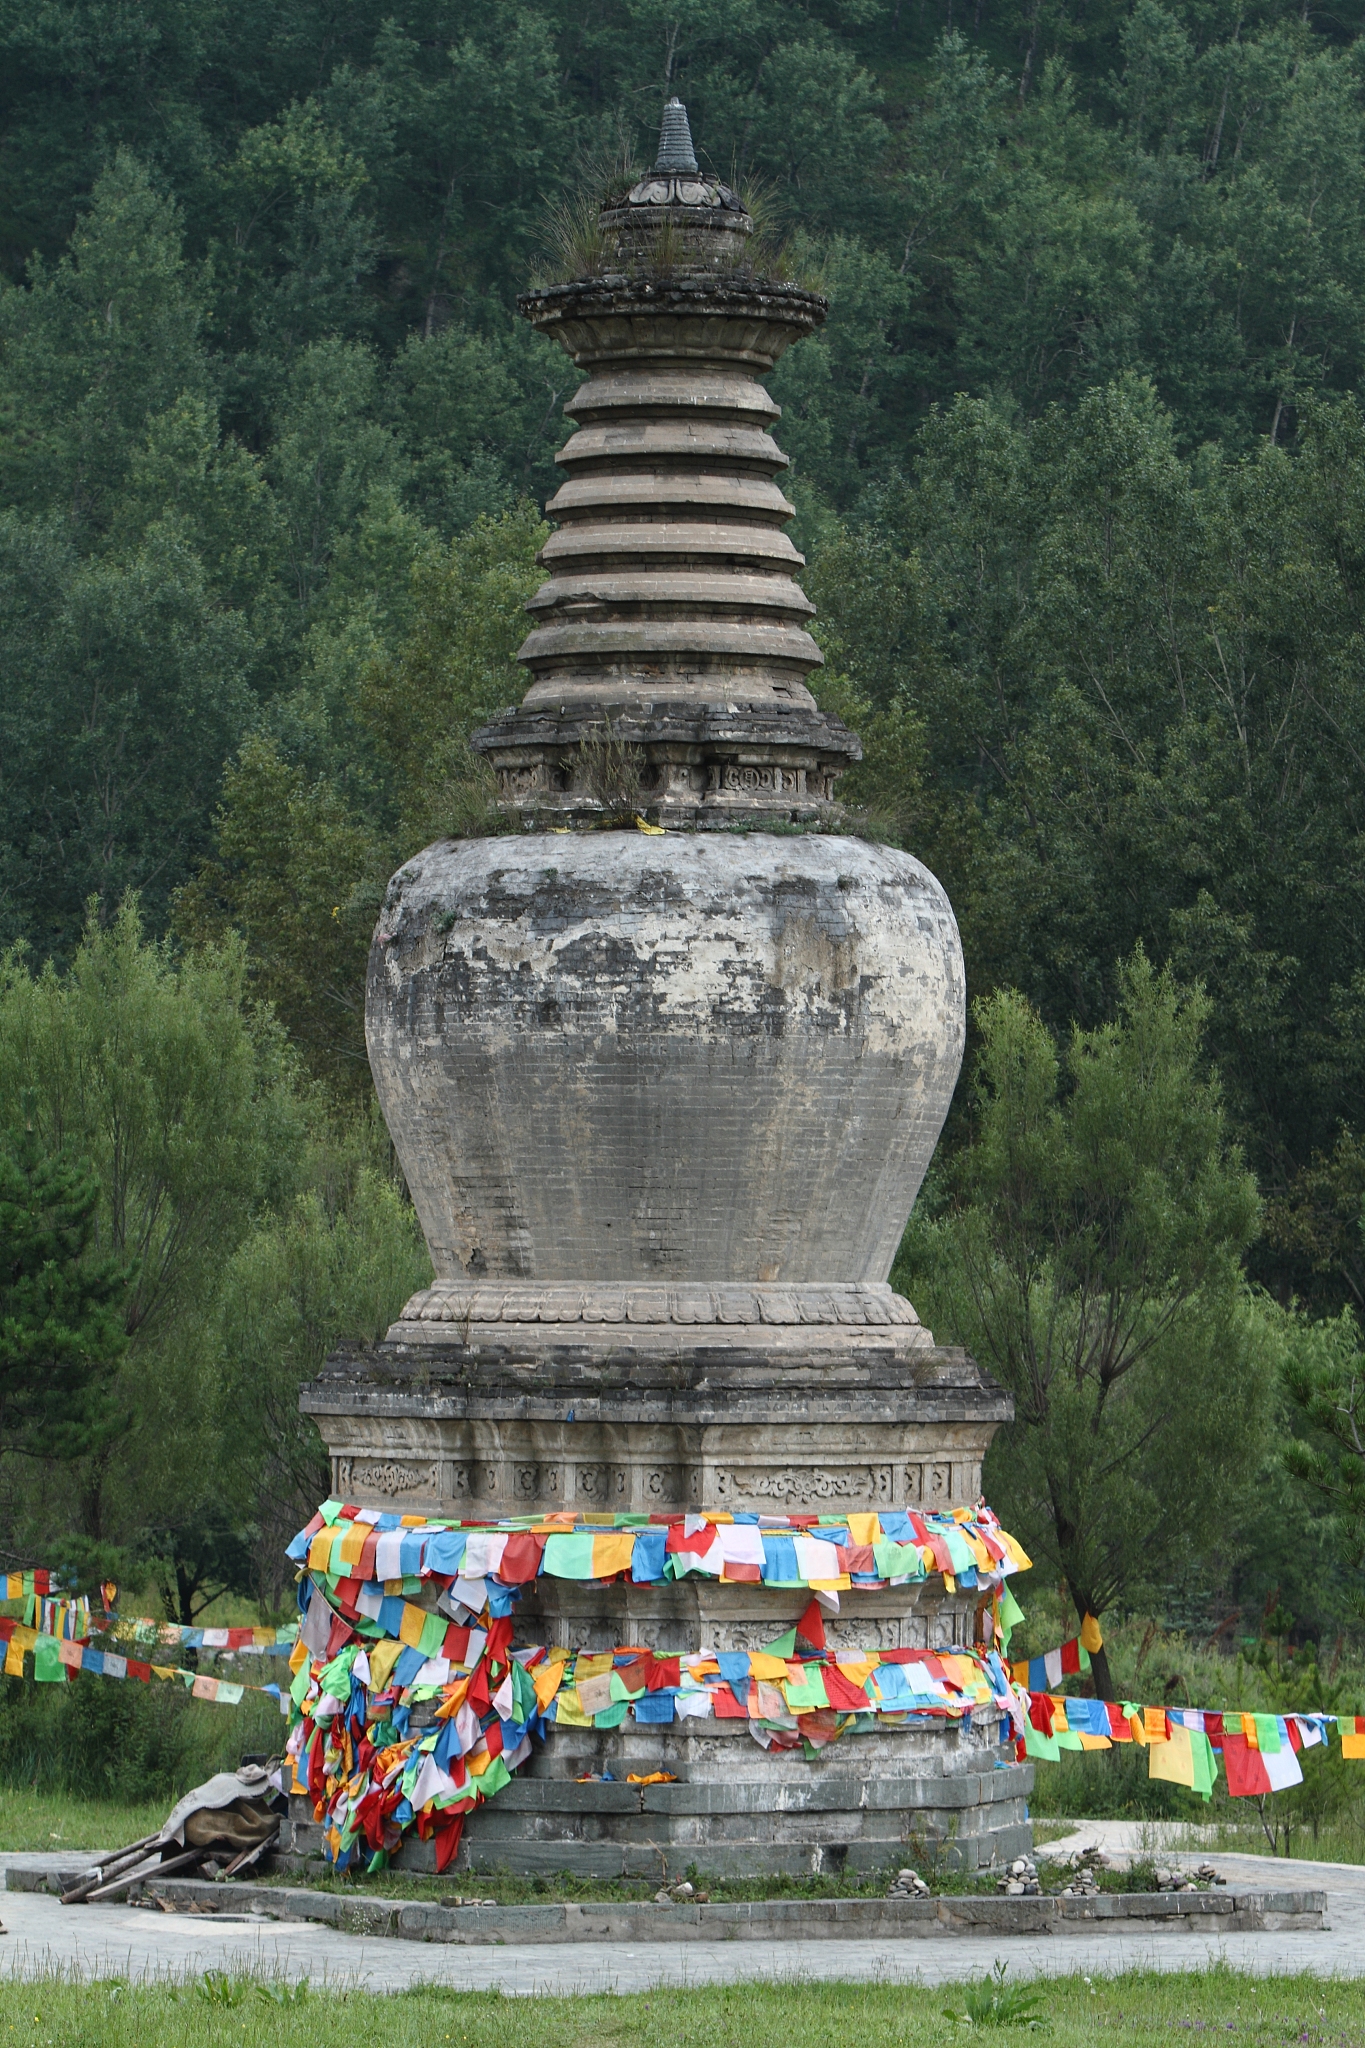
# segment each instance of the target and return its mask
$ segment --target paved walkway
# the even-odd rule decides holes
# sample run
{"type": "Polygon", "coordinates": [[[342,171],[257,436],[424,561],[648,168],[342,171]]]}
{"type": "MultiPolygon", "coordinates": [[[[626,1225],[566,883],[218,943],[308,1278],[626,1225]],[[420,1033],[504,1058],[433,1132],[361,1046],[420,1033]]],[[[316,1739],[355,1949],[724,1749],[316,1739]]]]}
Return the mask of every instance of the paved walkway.
{"type": "MultiPolygon", "coordinates": [[[[385,1992],[428,1982],[526,1995],[604,1992],[761,1979],[812,1979],[944,1983],[982,1975],[1002,1956],[1017,1978],[1081,1971],[1097,1975],[1137,1967],[1179,1970],[1221,1961],[1261,1975],[1309,1970],[1320,1974],[1365,1975],[1365,1867],[1220,1855],[1217,1865],[1237,1886],[1323,1888],[1329,1893],[1329,1931],[1305,1933],[1216,1936],[1192,1931],[1158,1935],[1121,1933],[990,1940],[973,1937],[908,1938],[895,1944],[834,1940],[770,1945],[756,1942],[454,1948],[398,1940],[351,1937],[317,1925],[168,1913],[114,1905],[65,1909],[50,1895],[8,1892],[0,1903],[7,1934],[0,1939],[0,1976],[33,1977],[59,1970],[79,1977],[184,1978],[212,1969],[385,1992]]],[[[1127,1846],[1109,1832],[1123,1823],[1092,1823],[1043,1853],[1057,1854],[1098,1841],[1112,1854],[1127,1846]]],[[[0,1857],[0,1862],[73,1868],[85,1859],[67,1854],[57,1857],[0,1857]]],[[[1203,1850],[1170,1860],[1200,1861],[1203,1850]]]]}

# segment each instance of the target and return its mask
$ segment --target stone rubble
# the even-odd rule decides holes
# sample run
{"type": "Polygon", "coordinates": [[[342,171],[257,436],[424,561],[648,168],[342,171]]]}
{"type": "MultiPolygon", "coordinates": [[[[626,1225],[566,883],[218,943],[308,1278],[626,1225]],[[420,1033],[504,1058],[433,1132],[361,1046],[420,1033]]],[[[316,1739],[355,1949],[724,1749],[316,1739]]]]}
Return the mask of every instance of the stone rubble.
{"type": "Polygon", "coordinates": [[[1110,1860],[1096,1845],[1073,1854],[1064,1867],[1074,1873],[1072,1882],[1063,1889],[1061,1897],[1093,1897],[1099,1895],[1100,1887],[1097,1873],[1101,1870],[1111,1867],[1110,1860]]]}
{"type": "Polygon", "coordinates": [[[1036,1864],[1032,1858],[1020,1856],[1011,1863],[1006,1873],[997,1880],[997,1890],[1009,1896],[1034,1896],[1042,1893],[1036,1864]]]}
{"type": "Polygon", "coordinates": [[[930,1897],[930,1886],[915,1870],[906,1868],[899,1870],[886,1895],[889,1899],[930,1897]]]}

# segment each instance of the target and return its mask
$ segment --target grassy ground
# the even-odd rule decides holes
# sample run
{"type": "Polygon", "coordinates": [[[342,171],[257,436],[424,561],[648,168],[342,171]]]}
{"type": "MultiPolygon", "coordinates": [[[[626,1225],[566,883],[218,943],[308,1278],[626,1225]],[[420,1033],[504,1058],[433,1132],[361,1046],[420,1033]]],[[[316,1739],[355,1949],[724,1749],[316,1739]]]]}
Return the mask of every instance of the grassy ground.
{"type": "MultiPolygon", "coordinates": [[[[318,2042],[382,2040],[386,2048],[530,2048],[719,2048],[751,2048],[755,2039],[780,2041],[784,2048],[921,2048],[1009,2022],[1009,1977],[1002,1997],[977,1985],[933,1988],[797,1981],[579,1998],[514,1998],[431,1988],[385,1996],[318,1992],[210,1975],[183,1987],[134,1988],[116,1982],[83,1988],[52,1982],[7,1989],[0,2017],[0,2039],[38,2048],[247,2048],[317,2048],[318,2042]]],[[[1055,2048],[1090,2048],[1095,2042],[1144,2044],[1189,2032],[1231,2034],[1242,2044],[1310,2043],[1355,2048],[1365,2042],[1365,1985],[1303,1978],[1254,1979],[1217,1967],[1205,1973],[1053,1978],[1038,1992],[1019,1986],[1025,2014],[1032,2010],[1055,2048]]]]}
{"type": "Polygon", "coordinates": [[[0,1787],[0,1851],[82,1851],[119,1848],[160,1827],[172,1802],[168,1800],[136,1805],[7,1787],[0,1787]]]}

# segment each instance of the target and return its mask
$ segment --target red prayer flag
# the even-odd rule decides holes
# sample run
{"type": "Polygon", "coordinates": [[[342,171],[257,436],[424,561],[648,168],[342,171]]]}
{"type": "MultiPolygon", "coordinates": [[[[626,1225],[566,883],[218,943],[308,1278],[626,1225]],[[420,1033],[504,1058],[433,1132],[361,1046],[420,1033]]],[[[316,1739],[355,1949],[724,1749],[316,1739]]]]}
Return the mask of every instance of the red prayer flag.
{"type": "Polygon", "coordinates": [[[1264,1761],[1259,1751],[1251,1747],[1244,1735],[1225,1731],[1223,1737],[1223,1755],[1229,1793],[1233,1797],[1253,1796],[1269,1792],[1272,1788],[1264,1761]]]}
{"type": "Polygon", "coordinates": [[[453,1861],[459,1848],[465,1817],[463,1811],[452,1815],[437,1826],[435,1833],[437,1874],[443,1873],[453,1861]]]}
{"type": "Polygon", "coordinates": [[[864,1712],[869,1711],[869,1702],[865,1691],[847,1678],[832,1662],[823,1669],[823,1680],[830,1707],[845,1711],[864,1712]]]}
{"type": "Polygon", "coordinates": [[[1081,1647],[1079,1639],[1072,1639],[1062,1645],[1060,1653],[1062,1675],[1077,1675],[1081,1671],[1080,1652],[1081,1647]]]}
{"type": "Polygon", "coordinates": [[[826,1648],[826,1637],[822,1612],[817,1601],[813,1598],[796,1624],[797,1635],[817,1650],[823,1652],[826,1648]]]}
{"type": "Polygon", "coordinates": [[[497,1575],[506,1585],[528,1583],[539,1574],[545,1539],[530,1532],[518,1532],[509,1537],[497,1570],[497,1575]]]}
{"type": "Polygon", "coordinates": [[[336,1657],[340,1652],[354,1637],[355,1631],[342,1615],[333,1615],[324,1660],[329,1661],[336,1657]]]}

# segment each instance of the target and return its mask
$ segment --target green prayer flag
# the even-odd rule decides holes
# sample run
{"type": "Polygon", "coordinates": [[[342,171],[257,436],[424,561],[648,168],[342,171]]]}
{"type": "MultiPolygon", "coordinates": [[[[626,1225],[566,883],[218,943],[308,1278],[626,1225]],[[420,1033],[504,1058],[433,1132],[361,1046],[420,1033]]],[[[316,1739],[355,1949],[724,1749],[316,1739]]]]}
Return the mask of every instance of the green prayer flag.
{"type": "Polygon", "coordinates": [[[765,1647],[765,1654],[786,1659],[794,1659],[796,1654],[796,1630],[794,1626],[765,1647]]]}
{"type": "Polygon", "coordinates": [[[610,1729],[620,1727],[628,1710],[628,1701],[613,1702],[613,1703],[593,1716],[593,1725],[597,1728],[610,1729]]]}
{"type": "Polygon", "coordinates": [[[1189,1730],[1194,1770],[1193,1790],[1207,1801],[1211,1798],[1217,1774],[1217,1760],[1208,1737],[1203,1731],[1189,1730]]]}
{"type": "Polygon", "coordinates": [[[921,1578],[925,1576],[924,1562],[918,1546],[913,1544],[899,1544],[887,1538],[873,1543],[874,1561],[878,1575],[883,1578],[906,1576],[921,1578]]]}
{"type": "Polygon", "coordinates": [[[418,1647],[425,1658],[435,1658],[442,1653],[448,1623],[444,1617],[433,1612],[427,1618],[422,1627],[418,1647]]]}
{"type": "Polygon", "coordinates": [[[782,1688],[789,1708],[795,1712],[817,1711],[829,1707],[829,1702],[822,1674],[818,1666],[805,1666],[801,1683],[788,1680],[782,1688]]]}
{"type": "Polygon", "coordinates": [[[1273,1715],[1257,1713],[1252,1716],[1257,1732],[1257,1746],[1262,1755],[1277,1754],[1282,1747],[1277,1718],[1273,1715]]]}
{"type": "Polygon", "coordinates": [[[486,1769],[476,1781],[485,1799],[489,1799],[511,1782],[511,1774],[501,1755],[491,1759],[486,1769]]]}
{"type": "Polygon", "coordinates": [[[1025,1617],[1007,1581],[1002,1591],[999,1613],[1003,1649],[1007,1652],[1010,1638],[1014,1628],[1024,1621],[1025,1617]]]}
{"type": "Polygon", "coordinates": [[[539,1709],[534,1682],[529,1672],[518,1662],[514,1660],[512,1667],[514,1718],[523,1723],[539,1709]]]}
{"type": "Polygon", "coordinates": [[[1041,1760],[1058,1761],[1060,1756],[1059,1737],[1045,1735],[1029,1721],[1025,1723],[1025,1744],[1027,1756],[1041,1760]]]}
{"type": "Polygon", "coordinates": [[[593,1550],[595,1532],[556,1533],[547,1538],[543,1558],[543,1571],[548,1575],[566,1579],[588,1580],[593,1577],[593,1550]]]}
{"type": "Polygon", "coordinates": [[[49,1635],[39,1634],[34,1649],[34,1679],[39,1682],[64,1682],[66,1673],[58,1653],[58,1643],[56,1638],[49,1635]]]}

